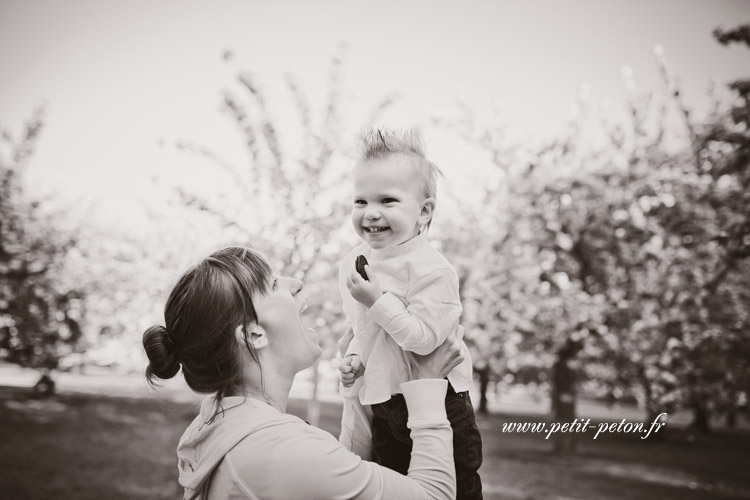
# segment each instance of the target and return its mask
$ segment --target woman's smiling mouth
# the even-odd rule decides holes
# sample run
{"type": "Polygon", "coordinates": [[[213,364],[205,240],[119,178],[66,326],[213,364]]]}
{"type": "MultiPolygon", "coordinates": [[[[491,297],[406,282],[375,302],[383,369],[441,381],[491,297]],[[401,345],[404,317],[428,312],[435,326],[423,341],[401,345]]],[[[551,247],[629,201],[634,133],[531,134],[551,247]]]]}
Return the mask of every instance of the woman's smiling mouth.
{"type": "Polygon", "coordinates": [[[303,321],[302,317],[305,312],[308,308],[306,301],[304,301],[299,311],[300,320],[300,324],[304,331],[308,332],[311,336],[317,342],[318,340],[317,331],[313,328],[309,326],[303,321]]]}

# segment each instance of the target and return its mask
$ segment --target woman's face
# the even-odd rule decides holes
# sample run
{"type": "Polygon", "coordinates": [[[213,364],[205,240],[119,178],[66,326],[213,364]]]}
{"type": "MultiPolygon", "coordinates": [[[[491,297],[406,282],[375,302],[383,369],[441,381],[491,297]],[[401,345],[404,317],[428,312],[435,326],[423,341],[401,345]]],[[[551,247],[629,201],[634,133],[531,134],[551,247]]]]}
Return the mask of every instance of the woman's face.
{"type": "Polygon", "coordinates": [[[268,337],[268,346],[264,349],[269,349],[279,363],[294,374],[310,366],[319,358],[322,353],[315,330],[303,324],[301,316],[306,308],[306,303],[301,293],[303,286],[302,281],[292,278],[273,275],[270,280],[267,294],[254,297],[254,304],[258,317],[258,323],[265,331],[268,337]]]}

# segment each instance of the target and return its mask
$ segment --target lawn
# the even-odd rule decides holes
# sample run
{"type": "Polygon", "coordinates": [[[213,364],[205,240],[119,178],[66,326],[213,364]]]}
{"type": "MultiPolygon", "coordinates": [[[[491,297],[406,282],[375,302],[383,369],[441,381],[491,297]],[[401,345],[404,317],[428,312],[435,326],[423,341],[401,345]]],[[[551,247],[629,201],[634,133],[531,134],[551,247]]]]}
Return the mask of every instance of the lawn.
{"type": "MultiPolygon", "coordinates": [[[[17,500],[58,499],[181,499],[181,491],[176,482],[175,449],[180,434],[196,413],[196,404],[163,402],[147,399],[65,394],[46,400],[30,399],[26,389],[0,387],[0,498],[17,500]]],[[[539,417],[516,415],[491,415],[478,421],[483,432],[485,461],[481,471],[487,499],[661,499],[750,498],[750,435],[745,431],[721,431],[708,436],[694,436],[682,429],[665,429],[660,439],[641,440],[638,436],[616,434],[602,435],[595,442],[590,434],[579,439],[579,452],[573,457],[557,457],[548,452],[552,444],[541,435],[502,433],[502,423],[509,422],[537,421],[539,417]]],[[[322,427],[333,433],[338,431],[340,406],[324,403],[321,415],[322,427]]],[[[304,402],[294,400],[290,403],[292,413],[304,414],[304,402]]]]}

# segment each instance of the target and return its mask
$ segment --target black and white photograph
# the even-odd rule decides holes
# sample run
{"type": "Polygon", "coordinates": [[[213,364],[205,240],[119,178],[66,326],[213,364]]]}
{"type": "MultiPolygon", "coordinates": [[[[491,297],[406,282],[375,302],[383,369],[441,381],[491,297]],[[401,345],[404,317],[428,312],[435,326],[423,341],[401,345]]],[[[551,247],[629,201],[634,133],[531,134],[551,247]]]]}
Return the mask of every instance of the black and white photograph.
{"type": "Polygon", "coordinates": [[[379,0],[181,0],[0,0],[0,498],[10,500],[344,500],[655,500],[750,499],[750,23],[750,0],[379,0]]]}

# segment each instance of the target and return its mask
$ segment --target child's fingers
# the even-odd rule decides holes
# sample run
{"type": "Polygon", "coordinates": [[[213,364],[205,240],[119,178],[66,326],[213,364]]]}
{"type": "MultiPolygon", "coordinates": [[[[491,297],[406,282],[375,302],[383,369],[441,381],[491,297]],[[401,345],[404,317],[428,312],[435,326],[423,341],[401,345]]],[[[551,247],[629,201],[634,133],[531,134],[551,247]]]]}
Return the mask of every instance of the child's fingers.
{"type": "Polygon", "coordinates": [[[354,373],[342,373],[341,376],[341,381],[343,386],[347,387],[353,384],[356,378],[354,373]]]}
{"type": "Polygon", "coordinates": [[[362,365],[361,358],[357,357],[353,357],[351,361],[350,367],[350,371],[354,373],[358,372],[362,365]]]}
{"type": "MultiPolygon", "coordinates": [[[[377,279],[375,278],[374,274],[370,272],[370,268],[369,264],[368,264],[364,266],[365,272],[367,276],[370,283],[377,283],[377,279]]],[[[360,275],[360,279],[364,280],[360,275]]]]}
{"type": "Polygon", "coordinates": [[[348,356],[344,358],[343,358],[339,364],[339,370],[343,373],[350,373],[352,370],[352,356],[348,356]]]}
{"type": "Polygon", "coordinates": [[[350,273],[348,282],[349,282],[353,285],[357,285],[365,281],[364,280],[355,270],[355,272],[350,273]]]}

